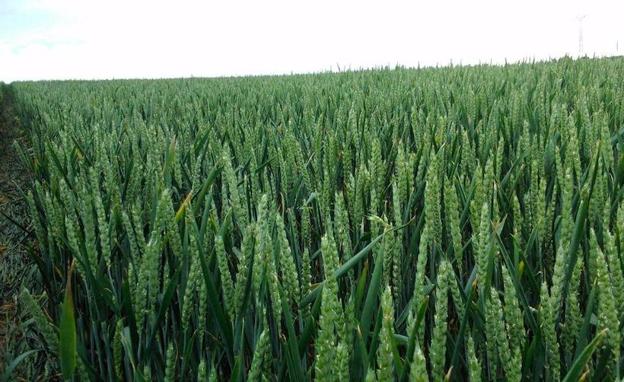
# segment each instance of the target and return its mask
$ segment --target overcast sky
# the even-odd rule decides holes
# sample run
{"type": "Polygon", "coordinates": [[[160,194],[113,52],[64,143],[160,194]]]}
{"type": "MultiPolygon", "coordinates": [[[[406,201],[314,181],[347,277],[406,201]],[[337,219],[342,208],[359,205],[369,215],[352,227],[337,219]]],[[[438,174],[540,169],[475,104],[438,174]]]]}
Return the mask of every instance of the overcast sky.
{"type": "Polygon", "coordinates": [[[591,55],[615,55],[624,52],[624,1],[582,0],[455,1],[313,1],[152,1],[109,0],[96,2],[81,0],[0,0],[0,81],[45,79],[142,78],[267,74],[365,68],[399,64],[404,66],[487,63],[559,57],[579,54],[579,16],[586,15],[582,23],[584,53],[591,55]]]}

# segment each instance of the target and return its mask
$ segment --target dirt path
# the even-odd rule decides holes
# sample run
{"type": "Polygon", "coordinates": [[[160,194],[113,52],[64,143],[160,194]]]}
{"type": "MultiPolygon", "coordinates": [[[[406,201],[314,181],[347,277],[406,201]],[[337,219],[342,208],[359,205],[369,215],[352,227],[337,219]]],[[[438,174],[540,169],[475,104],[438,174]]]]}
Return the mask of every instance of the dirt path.
{"type": "MultiPolygon", "coordinates": [[[[32,176],[19,160],[13,145],[17,141],[23,147],[28,147],[28,140],[26,134],[20,127],[19,121],[14,112],[12,94],[10,86],[1,84],[3,94],[0,103],[0,379],[7,366],[21,354],[29,350],[38,348],[37,339],[29,327],[22,322],[19,311],[18,296],[23,285],[37,292],[40,288],[36,269],[28,254],[33,238],[26,232],[31,230],[28,217],[28,207],[23,195],[32,185],[32,176]]],[[[9,380],[32,380],[39,379],[41,360],[38,354],[31,354],[20,363],[11,376],[9,380]]]]}
{"type": "Polygon", "coordinates": [[[19,122],[14,112],[10,87],[5,85],[2,100],[0,104],[0,261],[2,265],[0,272],[0,303],[6,303],[5,297],[14,293],[14,288],[24,276],[19,270],[21,264],[28,261],[26,246],[29,242],[29,236],[24,231],[28,231],[27,206],[22,193],[27,191],[31,183],[31,178],[29,173],[20,162],[12,144],[17,141],[23,146],[27,145],[26,137],[19,126],[19,122]],[[10,272],[7,272],[7,265],[10,265],[10,272]]]}

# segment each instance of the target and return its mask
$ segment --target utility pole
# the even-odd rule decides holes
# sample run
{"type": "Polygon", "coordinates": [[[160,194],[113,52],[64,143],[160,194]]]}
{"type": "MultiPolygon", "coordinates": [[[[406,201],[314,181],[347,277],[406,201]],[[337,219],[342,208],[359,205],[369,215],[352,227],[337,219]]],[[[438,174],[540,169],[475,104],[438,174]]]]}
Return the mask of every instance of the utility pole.
{"type": "Polygon", "coordinates": [[[577,17],[577,21],[579,22],[579,35],[578,39],[579,39],[578,43],[579,47],[578,46],[579,51],[578,53],[579,57],[582,57],[584,48],[583,47],[583,21],[586,17],[588,15],[582,15],[577,17]]]}

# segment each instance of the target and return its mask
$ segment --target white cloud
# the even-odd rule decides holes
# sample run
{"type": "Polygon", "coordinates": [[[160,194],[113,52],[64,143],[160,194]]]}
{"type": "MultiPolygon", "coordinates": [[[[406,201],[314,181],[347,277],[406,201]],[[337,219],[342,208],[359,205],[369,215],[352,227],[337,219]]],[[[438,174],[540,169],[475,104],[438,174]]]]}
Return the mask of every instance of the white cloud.
{"type": "Polygon", "coordinates": [[[4,31],[0,38],[0,79],[5,81],[35,79],[208,76],[319,71],[331,68],[353,68],[400,64],[406,66],[465,63],[516,61],[526,58],[557,57],[578,52],[578,15],[587,15],[583,23],[585,53],[616,54],[616,41],[624,42],[624,24],[617,19],[624,11],[624,5],[615,1],[502,1],[480,0],[471,2],[446,0],[425,2],[381,1],[235,1],[219,2],[173,1],[121,1],[95,2],[72,0],[28,0],[9,7],[11,14],[0,14],[0,25],[3,17],[20,17],[25,20],[34,13],[47,16],[41,24],[16,29],[15,33],[4,31]]]}

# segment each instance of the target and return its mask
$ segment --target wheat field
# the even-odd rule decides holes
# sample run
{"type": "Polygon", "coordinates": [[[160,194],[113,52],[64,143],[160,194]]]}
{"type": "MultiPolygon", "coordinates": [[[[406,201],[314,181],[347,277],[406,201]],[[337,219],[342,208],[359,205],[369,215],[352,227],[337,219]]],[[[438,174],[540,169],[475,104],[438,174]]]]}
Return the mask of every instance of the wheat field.
{"type": "Polygon", "coordinates": [[[624,59],[568,59],[512,65],[410,69],[403,68],[287,76],[207,79],[23,82],[12,84],[16,113],[31,139],[16,150],[35,179],[27,197],[34,236],[33,256],[45,288],[44,297],[23,289],[18,299],[63,380],[127,381],[282,381],[535,381],[620,380],[622,376],[622,323],[624,311],[624,151],[624,59]]]}

